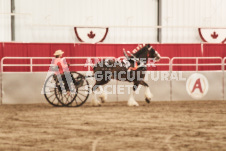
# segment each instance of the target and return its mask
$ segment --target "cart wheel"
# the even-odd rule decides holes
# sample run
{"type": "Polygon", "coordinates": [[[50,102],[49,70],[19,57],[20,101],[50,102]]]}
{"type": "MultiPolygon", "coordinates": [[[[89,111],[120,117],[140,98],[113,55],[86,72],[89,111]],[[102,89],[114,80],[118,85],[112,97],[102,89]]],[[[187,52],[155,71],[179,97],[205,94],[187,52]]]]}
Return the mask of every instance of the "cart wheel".
{"type": "Polygon", "coordinates": [[[56,96],[56,92],[58,91],[56,84],[56,79],[54,78],[54,74],[53,74],[49,76],[45,82],[43,91],[44,93],[44,95],[46,99],[51,105],[56,106],[62,106],[62,104],[61,104],[56,96]]]}
{"type": "Polygon", "coordinates": [[[55,94],[58,100],[62,105],[63,106],[68,106],[75,100],[77,93],[77,89],[75,85],[72,83],[74,82],[70,83],[70,84],[73,91],[74,92],[66,92],[64,89],[62,92],[61,85],[64,85],[64,82],[61,80],[57,80],[56,84],[57,90],[56,88],[55,94]]]}
{"type": "Polygon", "coordinates": [[[76,93],[75,100],[69,104],[69,106],[74,107],[78,107],[84,104],[87,100],[91,91],[89,90],[91,90],[89,84],[89,83],[85,77],[85,76],[77,72],[71,72],[72,75],[74,80],[74,84],[76,88],[76,93]]]}

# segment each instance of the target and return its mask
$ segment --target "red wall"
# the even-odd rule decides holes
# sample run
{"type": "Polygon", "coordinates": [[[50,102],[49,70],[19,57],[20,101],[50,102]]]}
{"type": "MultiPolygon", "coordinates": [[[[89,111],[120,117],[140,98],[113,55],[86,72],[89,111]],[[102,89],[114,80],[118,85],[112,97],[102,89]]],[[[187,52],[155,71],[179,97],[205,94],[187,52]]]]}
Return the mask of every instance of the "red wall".
{"type": "MultiPolygon", "coordinates": [[[[132,50],[137,47],[137,44],[81,44],[61,43],[63,44],[57,43],[0,43],[0,58],[5,57],[52,57],[56,49],[61,49],[65,52],[64,56],[68,57],[73,56],[73,57],[78,56],[86,56],[84,57],[93,56],[111,56],[118,57],[123,56],[123,47],[127,50],[132,50]]],[[[201,44],[152,44],[153,48],[155,49],[163,56],[172,58],[173,57],[211,57],[213,56],[222,57],[222,58],[226,56],[226,44],[203,44],[203,53],[201,50],[201,44]]],[[[29,71],[29,67],[5,67],[3,71],[29,71]]],[[[4,63],[18,63],[22,64],[29,63],[29,60],[17,60],[11,61],[9,60],[4,63]]],[[[194,70],[196,67],[175,67],[174,70],[194,70]]],[[[34,71],[47,71],[49,67],[34,67],[34,71]]],[[[85,63],[85,60],[68,60],[68,62],[72,64],[75,63],[85,63]]],[[[205,70],[209,69],[213,70],[220,69],[220,67],[200,67],[201,70],[205,70]]],[[[193,60],[178,60],[180,61],[175,61],[175,63],[193,63],[193,60]]],[[[35,63],[43,63],[47,64],[50,63],[50,60],[36,60],[35,63]]],[[[168,67],[157,67],[150,70],[168,70],[168,67]]],[[[75,67],[70,70],[86,70],[86,67],[75,67]]],[[[213,60],[212,63],[219,63],[219,61],[213,60]]],[[[209,60],[205,61],[200,61],[203,63],[210,62],[209,60]]],[[[168,62],[163,60],[159,63],[166,63],[168,62]]]]}

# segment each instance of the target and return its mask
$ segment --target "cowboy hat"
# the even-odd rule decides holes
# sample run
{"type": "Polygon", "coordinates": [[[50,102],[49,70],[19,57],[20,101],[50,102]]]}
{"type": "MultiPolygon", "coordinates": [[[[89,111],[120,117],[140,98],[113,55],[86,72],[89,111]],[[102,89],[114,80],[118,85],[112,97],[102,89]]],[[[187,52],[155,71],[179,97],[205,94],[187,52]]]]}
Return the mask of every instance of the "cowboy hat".
{"type": "Polygon", "coordinates": [[[62,50],[56,50],[54,54],[54,56],[61,55],[64,53],[62,50]]]}

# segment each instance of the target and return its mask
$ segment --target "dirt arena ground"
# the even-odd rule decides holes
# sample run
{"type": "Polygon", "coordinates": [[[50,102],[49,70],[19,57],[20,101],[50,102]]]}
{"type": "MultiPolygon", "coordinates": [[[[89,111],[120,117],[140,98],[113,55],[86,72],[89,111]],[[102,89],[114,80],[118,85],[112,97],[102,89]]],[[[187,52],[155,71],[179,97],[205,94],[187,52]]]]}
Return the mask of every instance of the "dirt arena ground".
{"type": "Polygon", "coordinates": [[[98,151],[113,150],[111,151],[122,150],[132,151],[139,150],[193,150],[226,150],[226,101],[189,101],[187,102],[154,102],[147,104],[144,102],[139,102],[141,107],[127,107],[126,102],[106,103],[99,107],[92,107],[87,102],[84,106],[77,108],[53,107],[47,104],[25,105],[0,105],[0,150],[61,150],[73,150],[98,151]]]}

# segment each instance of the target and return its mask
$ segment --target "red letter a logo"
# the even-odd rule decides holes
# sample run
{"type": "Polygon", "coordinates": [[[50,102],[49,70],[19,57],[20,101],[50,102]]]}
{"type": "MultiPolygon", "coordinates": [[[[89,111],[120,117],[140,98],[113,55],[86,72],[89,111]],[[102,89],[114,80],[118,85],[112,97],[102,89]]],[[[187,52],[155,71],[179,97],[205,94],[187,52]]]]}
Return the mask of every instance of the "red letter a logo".
{"type": "Polygon", "coordinates": [[[192,92],[192,94],[197,87],[199,89],[202,94],[203,92],[202,87],[200,82],[200,78],[198,79],[197,79],[194,85],[192,92]]]}

